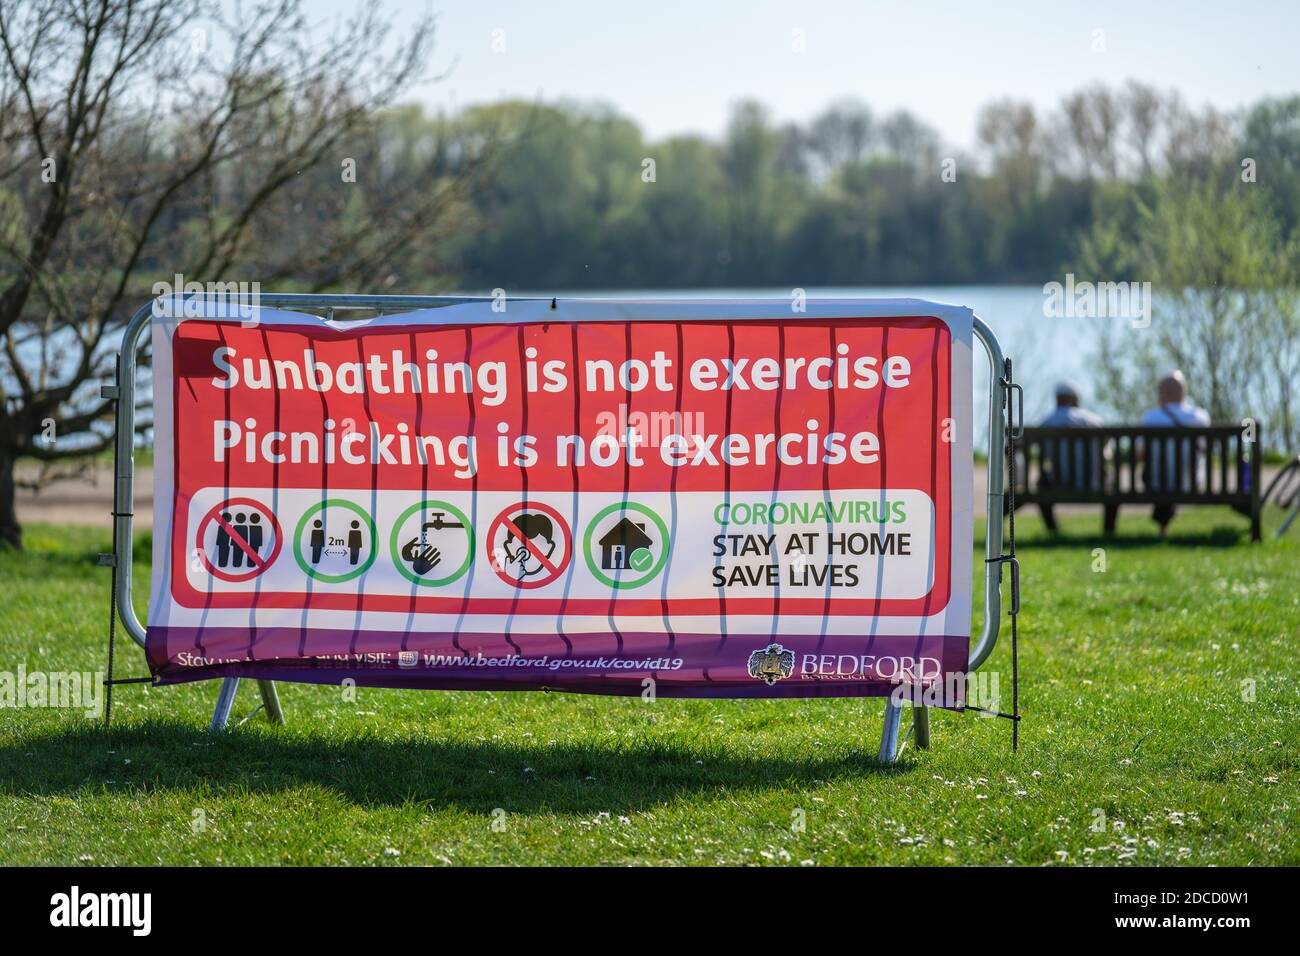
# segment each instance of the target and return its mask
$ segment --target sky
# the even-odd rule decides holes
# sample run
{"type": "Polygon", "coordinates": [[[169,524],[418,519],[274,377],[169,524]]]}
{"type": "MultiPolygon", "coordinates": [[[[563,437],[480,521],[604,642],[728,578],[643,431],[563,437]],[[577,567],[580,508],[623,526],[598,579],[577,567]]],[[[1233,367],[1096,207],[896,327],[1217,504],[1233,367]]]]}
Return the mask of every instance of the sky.
{"type": "MultiPolygon", "coordinates": [[[[764,102],[778,121],[807,119],[838,98],[860,97],[878,114],[905,107],[936,127],[949,145],[973,147],[979,106],[1011,95],[1050,109],[1066,93],[1095,82],[1118,83],[1130,78],[1181,91],[1188,103],[1234,109],[1266,96],[1300,92],[1300,0],[1243,3],[1146,1],[934,2],[671,0],[529,0],[440,0],[395,6],[386,4],[399,23],[409,23],[417,10],[432,9],[439,23],[432,70],[443,78],[411,91],[410,99],[437,109],[454,109],[507,97],[541,100],[572,99],[609,103],[636,120],[652,139],[687,132],[714,136],[723,131],[731,105],[745,97],[764,102]]],[[[306,0],[314,22],[323,24],[353,8],[356,0],[306,0]]]]}

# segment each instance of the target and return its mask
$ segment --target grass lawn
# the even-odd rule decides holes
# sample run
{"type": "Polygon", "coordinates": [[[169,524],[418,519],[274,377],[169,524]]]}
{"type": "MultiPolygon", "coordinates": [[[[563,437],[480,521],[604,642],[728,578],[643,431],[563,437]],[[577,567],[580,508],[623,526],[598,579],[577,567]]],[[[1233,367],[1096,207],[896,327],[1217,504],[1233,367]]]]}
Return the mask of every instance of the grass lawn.
{"type": "MultiPolygon", "coordinates": [[[[1153,538],[1149,519],[1125,516],[1114,541],[1094,539],[1100,516],[1064,519],[1065,538],[1051,541],[1026,513],[1018,525],[1023,572],[1021,752],[1011,755],[1009,721],[943,712],[934,715],[932,750],[906,749],[898,767],[877,767],[880,701],[677,701],[529,694],[357,690],[351,700],[338,688],[283,685],[288,727],[273,727],[260,716],[216,740],[206,734],[217,682],[158,689],[128,685],[116,691],[111,732],[77,711],[0,708],[0,864],[425,864],[429,863],[988,864],[1300,864],[1300,699],[1296,682],[1300,624],[1300,540],[1249,545],[1244,520],[1225,510],[1182,511],[1168,543],[1153,538]],[[1105,547],[1106,571],[1094,571],[1097,547],[1105,547]]],[[[27,530],[28,551],[0,553],[0,671],[95,671],[105,659],[108,571],[92,566],[93,554],[110,546],[107,534],[39,525],[27,530]]],[[[146,674],[141,653],[120,637],[121,676],[146,674]]],[[[991,661],[1009,705],[1010,645],[1004,639],[991,661]]],[[[256,690],[246,682],[236,715],[254,707],[256,690]]]]}

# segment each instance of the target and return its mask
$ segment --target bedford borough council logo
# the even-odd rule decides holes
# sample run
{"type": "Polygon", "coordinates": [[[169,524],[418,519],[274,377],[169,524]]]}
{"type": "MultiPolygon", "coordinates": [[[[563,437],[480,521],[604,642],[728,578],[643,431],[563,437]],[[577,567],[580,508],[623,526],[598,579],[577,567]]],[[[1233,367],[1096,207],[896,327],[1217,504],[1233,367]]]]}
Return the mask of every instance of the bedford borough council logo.
{"type": "Polygon", "coordinates": [[[748,662],[748,672],[750,676],[761,680],[770,687],[779,680],[789,677],[793,670],[795,657],[794,652],[787,650],[778,643],[773,642],[765,648],[753,651],[748,662]]]}

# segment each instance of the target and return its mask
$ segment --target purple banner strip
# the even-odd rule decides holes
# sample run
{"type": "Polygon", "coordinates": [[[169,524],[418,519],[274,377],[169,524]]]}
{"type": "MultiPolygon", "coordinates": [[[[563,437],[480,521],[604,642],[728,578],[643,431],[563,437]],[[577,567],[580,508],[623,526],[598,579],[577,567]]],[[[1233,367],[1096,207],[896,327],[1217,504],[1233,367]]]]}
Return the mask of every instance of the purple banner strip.
{"type": "Polygon", "coordinates": [[[231,676],[335,685],[349,678],[360,686],[457,690],[547,690],[622,695],[643,695],[653,679],[654,696],[760,698],[886,696],[901,684],[928,686],[965,669],[970,644],[967,636],[882,636],[825,640],[816,635],[783,636],[747,635],[635,633],[566,635],[571,648],[556,634],[479,634],[413,633],[296,628],[150,627],[146,649],[153,674],[163,685],[231,676]]]}

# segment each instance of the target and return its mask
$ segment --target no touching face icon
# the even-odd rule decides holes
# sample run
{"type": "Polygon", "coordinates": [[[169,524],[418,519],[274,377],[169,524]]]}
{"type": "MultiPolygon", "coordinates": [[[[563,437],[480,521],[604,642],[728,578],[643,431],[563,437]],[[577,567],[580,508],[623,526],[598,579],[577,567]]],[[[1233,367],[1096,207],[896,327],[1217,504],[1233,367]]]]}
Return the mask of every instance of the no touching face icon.
{"type": "Polygon", "coordinates": [[[553,567],[551,560],[557,548],[553,523],[545,514],[524,512],[513,520],[514,529],[507,533],[503,549],[505,556],[504,569],[513,574],[520,580],[540,574],[553,567]]]}
{"type": "Polygon", "coordinates": [[[572,549],[572,535],[565,520],[553,507],[537,502],[521,502],[502,511],[493,521],[488,534],[491,568],[498,578],[514,587],[526,589],[542,587],[559,578],[570,561],[572,549]]]}

